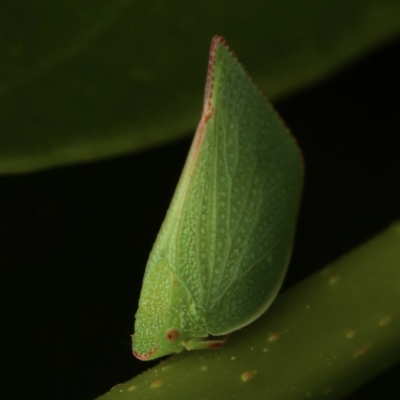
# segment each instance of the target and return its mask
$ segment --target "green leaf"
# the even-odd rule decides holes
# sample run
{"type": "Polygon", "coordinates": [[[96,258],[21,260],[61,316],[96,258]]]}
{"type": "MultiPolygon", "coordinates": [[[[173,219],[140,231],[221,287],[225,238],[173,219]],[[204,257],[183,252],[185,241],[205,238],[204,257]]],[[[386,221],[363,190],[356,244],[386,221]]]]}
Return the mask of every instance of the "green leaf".
{"type": "Polygon", "coordinates": [[[258,320],[242,331],[233,333],[230,340],[218,351],[192,351],[173,356],[133,379],[115,387],[108,393],[97,398],[119,400],[145,398],[150,399],[221,399],[225,398],[246,399],[287,399],[316,398],[337,399],[342,398],[367,381],[400,360],[400,245],[400,224],[398,223],[278,297],[269,310],[258,320]]]}
{"type": "Polygon", "coordinates": [[[122,154],[181,136],[194,129],[201,107],[203,81],[209,44],[214,33],[224,35],[257,81],[270,97],[280,96],[324,76],[397,33],[400,27],[400,2],[387,0],[350,2],[346,0],[309,1],[306,7],[303,2],[271,0],[267,2],[219,1],[188,2],[175,0],[156,2],[120,0],[52,2],[43,0],[34,2],[7,2],[7,10],[0,13],[0,37],[2,48],[0,95],[0,173],[24,172],[58,165],[87,161],[122,154]]]}

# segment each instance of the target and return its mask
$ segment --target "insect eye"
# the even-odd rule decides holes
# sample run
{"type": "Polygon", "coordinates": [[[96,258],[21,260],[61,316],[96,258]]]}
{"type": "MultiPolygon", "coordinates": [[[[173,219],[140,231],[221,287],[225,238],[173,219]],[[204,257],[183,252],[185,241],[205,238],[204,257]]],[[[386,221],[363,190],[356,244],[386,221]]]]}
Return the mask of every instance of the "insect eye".
{"type": "Polygon", "coordinates": [[[178,330],[174,328],[169,328],[171,329],[166,330],[165,334],[165,338],[167,342],[172,343],[176,342],[178,340],[179,336],[179,332],[178,330]]]}

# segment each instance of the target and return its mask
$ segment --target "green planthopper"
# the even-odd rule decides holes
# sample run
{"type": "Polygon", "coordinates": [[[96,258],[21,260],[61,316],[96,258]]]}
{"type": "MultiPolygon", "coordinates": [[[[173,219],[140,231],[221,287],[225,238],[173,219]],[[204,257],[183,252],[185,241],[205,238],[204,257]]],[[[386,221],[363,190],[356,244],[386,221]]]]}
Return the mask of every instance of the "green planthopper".
{"type": "Polygon", "coordinates": [[[149,360],[184,350],[203,349],[221,347],[224,340],[222,336],[249,324],[260,316],[270,305],[279,291],[290,259],[302,187],[303,169],[301,153],[294,139],[277,114],[252,81],[222,37],[217,36],[212,39],[202,115],[185,165],[170,206],[150,255],[145,272],[133,338],[133,355],[142,360],[149,360]]]}

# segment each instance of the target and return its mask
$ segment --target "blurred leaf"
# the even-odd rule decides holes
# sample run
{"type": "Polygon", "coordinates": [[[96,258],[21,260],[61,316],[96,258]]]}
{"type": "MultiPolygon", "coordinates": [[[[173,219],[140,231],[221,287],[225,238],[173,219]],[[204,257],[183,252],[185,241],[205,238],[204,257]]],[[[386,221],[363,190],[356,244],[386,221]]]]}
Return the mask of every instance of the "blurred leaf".
{"type": "Polygon", "coordinates": [[[24,172],[59,165],[102,158],[128,152],[178,137],[194,129],[200,115],[209,44],[214,33],[224,35],[257,82],[270,97],[280,96],[323,76],[396,34],[400,28],[400,2],[387,0],[379,1],[315,0],[305,3],[296,1],[204,1],[195,3],[175,0],[152,2],[129,0],[64,1],[6,2],[0,0],[0,41],[2,48],[0,95],[1,102],[0,135],[0,173],[24,172]]]}

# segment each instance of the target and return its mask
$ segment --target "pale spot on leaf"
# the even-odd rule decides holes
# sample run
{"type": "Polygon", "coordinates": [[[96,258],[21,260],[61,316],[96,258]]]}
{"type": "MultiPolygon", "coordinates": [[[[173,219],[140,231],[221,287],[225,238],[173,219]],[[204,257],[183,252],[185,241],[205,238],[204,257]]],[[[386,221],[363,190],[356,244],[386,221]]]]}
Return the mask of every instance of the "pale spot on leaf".
{"type": "Polygon", "coordinates": [[[354,337],[356,333],[356,331],[354,330],[350,330],[348,332],[347,330],[345,337],[346,335],[347,340],[348,339],[354,338],[354,337]]]}
{"type": "Polygon", "coordinates": [[[268,341],[271,342],[275,342],[277,339],[278,341],[278,339],[280,335],[278,332],[274,332],[276,333],[270,333],[268,337],[268,341]]]}
{"type": "Polygon", "coordinates": [[[243,373],[242,372],[241,379],[244,382],[246,382],[254,378],[255,374],[256,374],[256,370],[249,370],[251,371],[247,371],[243,373]]]}
{"type": "Polygon", "coordinates": [[[391,317],[389,316],[387,316],[383,318],[379,321],[379,326],[384,326],[388,324],[391,321],[391,317]]]}
{"type": "Polygon", "coordinates": [[[151,388],[157,388],[161,386],[162,386],[163,382],[162,380],[156,380],[151,384],[151,388]]]}
{"type": "Polygon", "coordinates": [[[365,346],[360,348],[353,354],[353,358],[357,358],[364,355],[368,349],[368,348],[369,347],[365,346]]]}
{"type": "Polygon", "coordinates": [[[334,275],[336,276],[332,276],[329,280],[329,282],[328,280],[329,284],[335,284],[341,279],[340,275],[334,275]]]}

